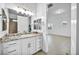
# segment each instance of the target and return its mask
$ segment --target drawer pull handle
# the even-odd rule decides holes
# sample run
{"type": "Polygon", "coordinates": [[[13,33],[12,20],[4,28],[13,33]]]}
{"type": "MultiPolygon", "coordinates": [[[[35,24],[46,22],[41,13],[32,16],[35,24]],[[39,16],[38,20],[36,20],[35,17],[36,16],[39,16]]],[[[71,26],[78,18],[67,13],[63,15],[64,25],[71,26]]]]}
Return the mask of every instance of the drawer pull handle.
{"type": "Polygon", "coordinates": [[[11,45],[15,45],[17,43],[12,43],[14,44],[8,44],[11,45]]]}
{"type": "Polygon", "coordinates": [[[8,47],[3,48],[6,49],[10,47],[8,47]]]}
{"type": "Polygon", "coordinates": [[[31,46],[30,42],[28,45],[28,48],[32,47],[31,46]]]}
{"type": "Polygon", "coordinates": [[[12,50],[14,51],[7,52],[10,53],[15,52],[17,50],[12,50]]]}

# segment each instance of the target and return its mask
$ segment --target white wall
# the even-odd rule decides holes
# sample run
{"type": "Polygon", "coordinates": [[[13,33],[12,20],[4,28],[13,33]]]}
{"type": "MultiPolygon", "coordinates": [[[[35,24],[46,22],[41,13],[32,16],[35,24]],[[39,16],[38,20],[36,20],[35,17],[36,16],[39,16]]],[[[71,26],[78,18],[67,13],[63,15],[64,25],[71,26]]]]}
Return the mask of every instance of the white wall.
{"type": "Polygon", "coordinates": [[[36,9],[37,5],[36,3],[5,3],[6,8],[10,8],[13,9],[19,6],[21,8],[25,8],[25,9],[34,13],[36,13],[36,9]]]}
{"type": "MultiPolygon", "coordinates": [[[[77,16],[77,20],[76,25],[77,26],[76,31],[76,54],[79,55],[79,3],[77,3],[77,14],[76,12],[77,16]]],[[[75,42],[74,41],[74,43],[75,43],[75,42]]],[[[75,46],[74,45],[74,47],[75,47],[75,46]]]]}
{"type": "MultiPolygon", "coordinates": [[[[0,32],[2,32],[2,16],[0,16],[0,32]]],[[[2,10],[1,9],[4,5],[2,4],[0,4],[0,14],[2,14],[2,10]]]]}
{"type": "Polygon", "coordinates": [[[57,55],[63,54],[67,54],[65,53],[71,54],[70,51],[71,53],[70,49],[71,51],[70,47],[71,49],[71,37],[70,39],[71,35],[71,4],[65,3],[54,3],[52,7],[48,8],[47,17],[47,21],[48,25],[51,24],[52,28],[53,29],[48,29],[48,46],[49,44],[48,49],[48,54],[55,54],[53,55],[59,54],[57,55]],[[67,21],[67,24],[64,24],[61,22],[66,21],[67,21]],[[60,10],[61,9],[63,10],[60,10]],[[58,11],[59,10],[61,11],[58,11]]]}
{"type": "Polygon", "coordinates": [[[0,15],[0,33],[2,30],[2,17],[0,15]]]}
{"type": "Polygon", "coordinates": [[[77,4],[76,3],[72,3],[71,6],[71,54],[74,55],[76,54],[76,28],[77,16],[77,4]]]}
{"type": "MultiPolygon", "coordinates": [[[[2,19],[0,17],[0,37],[4,36],[6,33],[6,31],[2,31],[2,19]]],[[[5,8],[5,4],[4,3],[0,3],[0,9],[3,8],[5,8]]]]}
{"type": "Polygon", "coordinates": [[[47,18],[47,20],[48,24],[52,24],[52,30],[48,30],[48,33],[60,35],[67,36],[71,36],[71,4],[65,3],[54,3],[53,6],[48,9],[47,18]],[[62,13],[61,14],[57,14],[56,12],[60,12],[56,10],[60,10],[58,9],[63,9],[63,13],[61,10],[62,13]],[[63,21],[67,21],[68,23],[65,25],[62,24],[63,21]]]}
{"type": "Polygon", "coordinates": [[[46,23],[47,25],[46,21],[46,17],[47,5],[46,3],[41,3],[37,4],[37,17],[42,17],[43,25],[41,26],[43,26],[42,30],[43,34],[43,50],[44,52],[48,52],[48,42],[46,36],[47,33],[46,28],[46,23]]]}

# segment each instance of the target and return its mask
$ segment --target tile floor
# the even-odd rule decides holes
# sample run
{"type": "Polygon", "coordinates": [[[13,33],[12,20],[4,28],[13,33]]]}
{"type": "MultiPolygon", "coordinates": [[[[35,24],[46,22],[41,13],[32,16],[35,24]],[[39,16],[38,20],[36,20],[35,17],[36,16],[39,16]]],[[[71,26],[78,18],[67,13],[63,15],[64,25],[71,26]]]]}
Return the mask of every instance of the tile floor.
{"type": "Polygon", "coordinates": [[[70,37],[66,37],[62,36],[53,35],[50,43],[51,43],[49,47],[50,48],[48,54],[44,53],[43,51],[39,51],[33,55],[70,55],[70,46],[71,48],[70,44],[71,42],[70,37]]]}
{"type": "Polygon", "coordinates": [[[39,51],[33,55],[45,55],[47,54],[42,51],[42,50],[40,51],[39,51]]]}

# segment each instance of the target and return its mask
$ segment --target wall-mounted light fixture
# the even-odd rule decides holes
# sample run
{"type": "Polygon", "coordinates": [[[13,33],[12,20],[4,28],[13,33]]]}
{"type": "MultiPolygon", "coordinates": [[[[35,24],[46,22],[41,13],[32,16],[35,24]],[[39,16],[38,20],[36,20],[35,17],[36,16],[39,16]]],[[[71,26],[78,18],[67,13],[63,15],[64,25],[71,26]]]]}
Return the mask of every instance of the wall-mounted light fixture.
{"type": "Polygon", "coordinates": [[[34,13],[25,9],[26,8],[14,7],[16,8],[12,8],[17,11],[17,13],[21,12],[23,15],[25,12],[26,15],[33,16],[34,14],[34,13]]]}

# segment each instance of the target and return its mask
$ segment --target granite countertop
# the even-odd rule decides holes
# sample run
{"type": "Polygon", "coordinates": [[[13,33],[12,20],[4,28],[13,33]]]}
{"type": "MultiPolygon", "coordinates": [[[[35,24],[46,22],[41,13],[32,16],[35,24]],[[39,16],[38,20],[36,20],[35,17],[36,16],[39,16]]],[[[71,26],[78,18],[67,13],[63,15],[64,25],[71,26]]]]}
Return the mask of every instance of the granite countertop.
{"type": "Polygon", "coordinates": [[[0,40],[2,43],[8,42],[21,39],[26,38],[34,37],[35,36],[42,35],[42,33],[30,33],[26,34],[20,33],[22,34],[13,34],[6,36],[3,37],[2,40],[0,40]]]}

